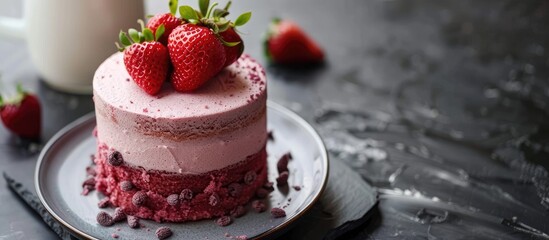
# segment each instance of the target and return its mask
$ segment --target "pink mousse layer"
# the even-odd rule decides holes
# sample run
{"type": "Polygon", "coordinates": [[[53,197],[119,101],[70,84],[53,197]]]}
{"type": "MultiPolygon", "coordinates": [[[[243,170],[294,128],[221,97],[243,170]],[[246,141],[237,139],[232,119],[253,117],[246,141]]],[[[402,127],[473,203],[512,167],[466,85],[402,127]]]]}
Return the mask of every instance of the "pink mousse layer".
{"type": "Polygon", "coordinates": [[[116,53],[104,62],[96,72],[93,84],[97,123],[98,141],[124,154],[128,165],[145,169],[176,173],[201,174],[224,168],[236,164],[264,148],[266,141],[266,79],[264,69],[254,60],[245,54],[196,91],[191,93],[177,93],[167,82],[157,96],[149,96],[132,81],[123,64],[123,54],[116,53]]]}
{"type": "Polygon", "coordinates": [[[147,171],[124,164],[119,166],[112,166],[106,163],[106,157],[114,150],[103,144],[99,144],[97,156],[95,160],[97,173],[96,178],[96,186],[99,191],[110,197],[111,204],[121,207],[126,214],[154,220],[158,222],[166,221],[179,222],[203,219],[227,215],[234,209],[247,203],[254,195],[256,190],[264,184],[267,178],[266,157],[265,147],[254,154],[249,156],[239,163],[225,168],[198,175],[190,175],[152,171],[147,171]],[[183,200],[175,205],[168,204],[167,197],[172,194],[179,194],[185,189],[192,190],[194,197],[190,200],[183,200]],[[135,206],[132,201],[133,196],[138,192],[145,192],[147,196],[144,204],[140,206],[135,206]],[[229,184],[236,184],[242,188],[237,195],[231,195],[229,191],[229,184]],[[121,181],[129,181],[135,186],[130,190],[124,191],[121,187],[121,181]],[[253,181],[246,183],[243,176],[252,171],[256,176],[253,181]],[[216,195],[219,201],[213,205],[211,201],[211,195],[216,195]]]}

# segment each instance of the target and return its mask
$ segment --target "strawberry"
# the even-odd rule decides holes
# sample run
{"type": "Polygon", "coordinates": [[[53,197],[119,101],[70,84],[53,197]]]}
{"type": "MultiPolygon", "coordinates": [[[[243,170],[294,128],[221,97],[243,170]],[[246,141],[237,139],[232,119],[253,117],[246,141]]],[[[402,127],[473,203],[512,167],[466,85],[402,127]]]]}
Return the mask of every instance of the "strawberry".
{"type": "Polygon", "coordinates": [[[173,71],[170,79],[174,87],[177,91],[186,92],[195,90],[222,70],[222,68],[237,60],[242,52],[244,46],[238,34],[234,31],[234,27],[241,26],[247,22],[251,16],[250,12],[240,15],[234,23],[224,18],[229,14],[228,9],[231,3],[230,0],[224,9],[214,9],[217,3],[209,7],[209,0],[199,0],[199,4],[200,10],[196,10],[189,6],[181,6],[179,9],[182,19],[188,23],[179,26],[173,30],[168,39],[168,48],[171,60],[173,64],[173,71]]]}
{"type": "Polygon", "coordinates": [[[244,50],[244,45],[240,37],[236,32],[232,26],[225,31],[219,33],[223,40],[227,42],[237,42],[238,44],[234,46],[230,46],[224,45],[224,47],[226,55],[226,60],[224,66],[225,67],[231,64],[237,60],[240,57],[244,50]]]}
{"type": "Polygon", "coordinates": [[[320,48],[310,37],[305,34],[297,24],[291,21],[275,19],[272,23],[264,43],[266,57],[270,62],[281,64],[312,64],[322,62],[324,58],[323,52],[320,48]]]}
{"type": "Polygon", "coordinates": [[[175,29],[169,37],[168,46],[170,57],[172,61],[174,69],[171,78],[171,82],[176,90],[182,92],[195,90],[219,72],[224,66],[226,57],[223,45],[209,28],[192,24],[183,24],[175,29]]]}
{"type": "Polygon", "coordinates": [[[127,71],[137,85],[150,95],[154,95],[159,92],[168,74],[169,64],[169,56],[167,48],[158,41],[164,32],[164,25],[160,25],[153,37],[152,30],[145,28],[142,20],[138,20],[142,28],[142,32],[138,32],[134,28],[128,31],[133,44],[124,32],[120,32],[119,36],[120,40],[124,47],[117,45],[120,51],[124,51],[124,63],[127,71]]]}
{"type": "Polygon", "coordinates": [[[20,85],[17,86],[17,96],[8,101],[4,101],[0,95],[0,116],[5,126],[12,132],[20,137],[32,140],[37,140],[40,138],[41,128],[41,107],[38,98],[34,95],[24,91],[20,85]]]}
{"type": "Polygon", "coordinates": [[[146,27],[150,29],[155,34],[157,30],[160,25],[164,25],[165,29],[164,34],[157,40],[166,46],[167,46],[168,38],[169,34],[179,25],[183,24],[183,20],[175,16],[177,10],[178,0],[169,0],[170,13],[166,13],[154,15],[147,23],[146,27]]]}

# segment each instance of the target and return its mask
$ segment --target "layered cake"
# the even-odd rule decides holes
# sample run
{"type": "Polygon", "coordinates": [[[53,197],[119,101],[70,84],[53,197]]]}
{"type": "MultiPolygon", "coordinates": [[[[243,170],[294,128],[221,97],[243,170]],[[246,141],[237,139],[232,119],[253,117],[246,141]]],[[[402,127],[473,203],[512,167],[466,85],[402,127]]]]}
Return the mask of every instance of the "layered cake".
{"type": "Polygon", "coordinates": [[[94,97],[97,124],[96,133],[97,143],[95,188],[108,197],[111,205],[120,207],[126,214],[156,221],[178,222],[203,219],[226,215],[248,202],[259,188],[265,183],[267,177],[266,158],[266,79],[264,70],[255,60],[244,54],[236,62],[224,68],[194,92],[176,92],[169,81],[165,82],[157,94],[153,95],[147,93],[136,84],[124,66],[124,53],[116,53],[105,61],[97,70],[93,81],[94,97]]]}

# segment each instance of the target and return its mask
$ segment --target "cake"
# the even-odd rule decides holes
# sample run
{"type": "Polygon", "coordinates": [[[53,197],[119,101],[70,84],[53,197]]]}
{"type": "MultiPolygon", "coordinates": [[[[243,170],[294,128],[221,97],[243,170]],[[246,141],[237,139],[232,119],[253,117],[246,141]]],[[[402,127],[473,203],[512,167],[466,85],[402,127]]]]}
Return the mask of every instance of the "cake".
{"type": "Polygon", "coordinates": [[[164,83],[157,95],[150,95],[137,86],[124,66],[124,53],[116,53],[100,65],[94,77],[93,88],[97,126],[95,134],[97,141],[95,188],[109,198],[110,205],[121,208],[126,214],[156,221],[182,222],[223,216],[246,204],[267,179],[266,152],[267,131],[266,124],[266,79],[264,70],[254,59],[244,54],[236,62],[225,68],[195,91],[186,93],[174,91],[169,82],[164,83]]]}

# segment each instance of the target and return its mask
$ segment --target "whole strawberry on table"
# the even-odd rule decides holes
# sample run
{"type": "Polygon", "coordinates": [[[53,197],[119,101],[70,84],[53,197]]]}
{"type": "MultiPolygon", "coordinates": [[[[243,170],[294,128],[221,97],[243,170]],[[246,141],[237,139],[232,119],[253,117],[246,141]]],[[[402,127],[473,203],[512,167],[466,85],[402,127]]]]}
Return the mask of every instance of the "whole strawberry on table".
{"type": "Polygon", "coordinates": [[[233,22],[225,18],[229,15],[230,0],[224,8],[217,8],[218,3],[210,4],[209,0],[199,0],[199,11],[189,6],[178,6],[177,0],[171,0],[169,4],[170,12],[155,15],[149,21],[140,32],[134,29],[130,29],[127,34],[122,31],[119,35],[119,39],[123,46],[118,49],[124,52],[124,61],[126,69],[137,85],[150,95],[156,95],[168,79],[173,88],[180,92],[189,92],[197,89],[220,72],[225,67],[236,61],[241,55],[244,49],[244,45],[235,28],[244,25],[251,18],[251,13],[247,12],[241,15],[233,22]],[[180,17],[175,16],[178,9],[180,17]]]}
{"type": "Polygon", "coordinates": [[[270,63],[298,67],[301,65],[308,65],[322,63],[324,60],[324,53],[317,43],[300,28],[295,22],[288,20],[274,19],[271,24],[267,32],[264,42],[264,52],[267,59],[270,63]]]}
{"type": "Polygon", "coordinates": [[[41,107],[38,98],[34,95],[24,90],[21,85],[17,85],[17,93],[13,98],[5,99],[0,95],[0,116],[6,128],[16,135],[22,138],[35,141],[40,139],[41,129],[41,107]]]}

